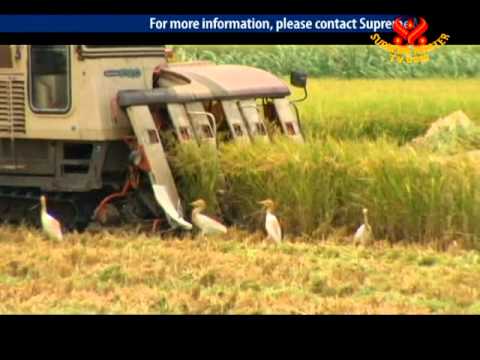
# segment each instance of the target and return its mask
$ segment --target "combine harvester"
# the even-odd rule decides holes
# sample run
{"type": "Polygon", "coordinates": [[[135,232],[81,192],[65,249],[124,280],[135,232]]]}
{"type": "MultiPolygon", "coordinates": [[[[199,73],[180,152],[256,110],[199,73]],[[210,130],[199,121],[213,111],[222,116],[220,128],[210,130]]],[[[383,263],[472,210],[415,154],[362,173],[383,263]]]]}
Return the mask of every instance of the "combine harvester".
{"type": "MultiPolygon", "coordinates": [[[[167,63],[168,53],[164,46],[16,45],[0,45],[0,221],[39,223],[39,199],[42,194],[47,195],[49,212],[59,219],[67,229],[84,229],[93,219],[103,225],[164,220],[165,227],[190,230],[192,226],[185,217],[181,195],[177,190],[167,156],[172,147],[166,139],[166,134],[171,134],[178,143],[208,143],[216,147],[218,141],[271,141],[271,129],[278,128],[281,133],[298,141],[304,141],[295,105],[286,98],[290,95],[288,86],[272,74],[252,67],[206,63],[167,63]]],[[[306,87],[305,73],[292,73],[292,85],[306,87]]]]}

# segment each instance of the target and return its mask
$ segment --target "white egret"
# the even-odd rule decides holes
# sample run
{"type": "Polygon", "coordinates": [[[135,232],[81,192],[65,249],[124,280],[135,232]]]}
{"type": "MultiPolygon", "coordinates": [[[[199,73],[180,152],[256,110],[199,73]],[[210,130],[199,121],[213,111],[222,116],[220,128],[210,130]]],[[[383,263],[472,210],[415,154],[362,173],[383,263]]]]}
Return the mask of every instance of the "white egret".
{"type": "Polygon", "coordinates": [[[202,199],[198,199],[190,204],[194,207],[192,213],[192,220],[193,224],[197,226],[201,230],[201,234],[204,238],[206,235],[223,234],[227,233],[227,229],[224,225],[213,219],[201,213],[206,207],[206,202],[202,199]]]}
{"type": "Polygon", "coordinates": [[[51,239],[59,241],[63,241],[63,236],[60,222],[48,213],[46,203],[46,197],[42,195],[40,198],[41,208],[41,221],[42,227],[47,236],[51,239]]]}
{"type": "Polygon", "coordinates": [[[266,210],[265,227],[266,231],[268,235],[267,239],[269,238],[275,242],[276,244],[280,244],[282,240],[282,230],[279,222],[277,218],[273,213],[275,207],[275,203],[270,199],[265,199],[267,200],[260,201],[259,204],[262,204],[266,210]]]}
{"type": "Polygon", "coordinates": [[[354,238],[354,244],[358,244],[359,243],[363,245],[367,245],[368,244],[373,240],[373,236],[372,229],[368,221],[368,209],[365,208],[361,211],[363,212],[364,222],[357,230],[355,233],[354,238]]]}

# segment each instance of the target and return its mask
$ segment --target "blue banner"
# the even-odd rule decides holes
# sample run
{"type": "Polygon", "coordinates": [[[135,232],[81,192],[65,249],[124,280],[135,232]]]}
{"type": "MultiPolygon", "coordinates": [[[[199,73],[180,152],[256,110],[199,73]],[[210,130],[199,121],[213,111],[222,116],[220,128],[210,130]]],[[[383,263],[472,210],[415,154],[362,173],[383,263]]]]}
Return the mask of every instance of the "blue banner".
{"type": "Polygon", "coordinates": [[[327,33],[338,32],[349,33],[360,32],[364,33],[385,32],[392,32],[393,20],[399,15],[267,15],[261,14],[253,15],[159,15],[150,15],[0,15],[0,33],[26,33],[30,32],[53,33],[146,33],[150,32],[167,33],[220,33],[224,32],[237,33],[327,33]]]}

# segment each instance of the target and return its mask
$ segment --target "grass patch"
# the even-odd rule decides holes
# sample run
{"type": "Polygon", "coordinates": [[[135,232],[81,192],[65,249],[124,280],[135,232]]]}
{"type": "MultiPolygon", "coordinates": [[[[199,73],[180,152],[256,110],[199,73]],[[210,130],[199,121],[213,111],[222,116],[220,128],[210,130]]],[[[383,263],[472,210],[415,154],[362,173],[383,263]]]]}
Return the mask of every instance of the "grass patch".
{"type": "Polygon", "coordinates": [[[418,265],[420,266],[429,267],[436,265],[438,263],[438,259],[436,257],[432,256],[424,256],[418,261],[418,265]]]}
{"type": "Polygon", "coordinates": [[[99,280],[102,282],[109,282],[111,281],[119,284],[123,284],[126,282],[127,278],[127,274],[125,273],[120,265],[109,265],[109,266],[102,270],[99,275],[99,280]]]}

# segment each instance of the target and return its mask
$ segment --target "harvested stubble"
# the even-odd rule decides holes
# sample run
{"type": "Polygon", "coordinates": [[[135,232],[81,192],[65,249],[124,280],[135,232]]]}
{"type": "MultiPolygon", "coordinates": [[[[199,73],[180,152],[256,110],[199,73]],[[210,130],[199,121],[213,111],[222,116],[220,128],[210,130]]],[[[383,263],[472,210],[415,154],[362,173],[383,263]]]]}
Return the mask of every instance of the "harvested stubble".
{"type": "Polygon", "coordinates": [[[142,313],[239,314],[388,313],[480,313],[479,293],[480,259],[477,252],[458,249],[445,252],[434,251],[430,246],[408,245],[390,245],[378,241],[374,246],[366,248],[340,244],[335,237],[320,243],[306,243],[303,238],[297,238],[276,247],[262,245],[262,234],[231,230],[227,235],[206,240],[186,238],[164,238],[120,230],[67,235],[64,243],[57,243],[45,240],[37,230],[24,227],[1,226],[0,231],[0,313],[142,313]]]}

